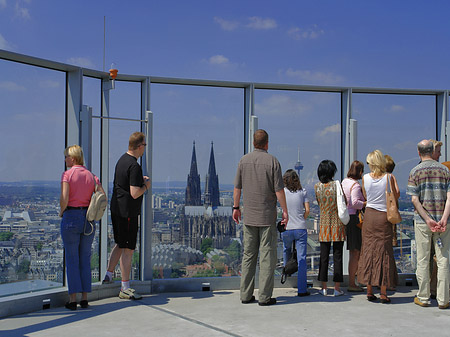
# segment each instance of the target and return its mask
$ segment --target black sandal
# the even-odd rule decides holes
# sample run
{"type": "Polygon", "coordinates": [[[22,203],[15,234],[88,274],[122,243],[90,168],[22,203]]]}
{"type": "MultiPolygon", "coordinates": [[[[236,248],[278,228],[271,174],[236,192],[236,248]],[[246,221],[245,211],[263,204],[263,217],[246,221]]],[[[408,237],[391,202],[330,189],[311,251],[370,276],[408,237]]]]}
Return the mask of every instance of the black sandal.
{"type": "Polygon", "coordinates": [[[380,302],[384,304],[388,304],[391,303],[391,299],[389,297],[388,298],[386,294],[380,294],[380,296],[384,296],[386,298],[380,298],[380,302]]]}
{"type": "Polygon", "coordinates": [[[371,302],[376,301],[378,299],[375,295],[371,294],[368,294],[367,296],[367,300],[371,302]]]}

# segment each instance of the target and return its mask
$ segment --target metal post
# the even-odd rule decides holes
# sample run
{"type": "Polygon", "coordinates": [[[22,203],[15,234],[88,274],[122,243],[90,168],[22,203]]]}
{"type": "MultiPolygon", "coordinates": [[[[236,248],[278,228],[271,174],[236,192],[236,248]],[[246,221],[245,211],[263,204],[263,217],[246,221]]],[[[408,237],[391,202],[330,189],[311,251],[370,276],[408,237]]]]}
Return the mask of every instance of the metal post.
{"type": "Polygon", "coordinates": [[[447,150],[449,147],[447,143],[447,135],[446,131],[448,111],[448,103],[449,91],[444,91],[436,96],[436,139],[443,142],[441,149],[441,153],[443,157],[440,161],[446,161],[450,158],[447,154],[447,150]]]}
{"type": "Polygon", "coordinates": [[[445,147],[443,150],[441,148],[441,153],[444,154],[443,162],[444,161],[448,161],[450,158],[450,144],[448,144],[446,143],[450,141],[450,122],[448,121],[447,120],[446,127],[446,135],[445,142],[443,142],[443,143],[445,147]]]}
{"type": "MultiPolygon", "coordinates": [[[[101,119],[101,150],[100,148],[101,156],[100,168],[101,174],[101,184],[107,196],[109,196],[109,119],[101,119]]],[[[108,260],[107,247],[108,211],[109,205],[107,210],[103,216],[100,223],[100,272],[101,278],[106,272],[108,260]]],[[[101,116],[108,117],[110,108],[109,95],[109,91],[111,87],[110,80],[108,79],[102,79],[101,104],[101,116]]]]}
{"type": "Polygon", "coordinates": [[[86,106],[88,105],[83,105],[80,113],[81,135],[81,146],[83,150],[85,162],[85,166],[88,170],[92,170],[92,107],[86,106]]]}
{"type": "MultiPolygon", "coordinates": [[[[152,262],[151,258],[152,254],[152,238],[153,212],[151,200],[152,200],[152,184],[144,196],[143,205],[143,210],[141,218],[141,237],[140,246],[141,244],[140,260],[141,280],[152,280],[153,277],[152,262]]],[[[152,172],[153,126],[153,114],[150,110],[150,79],[148,78],[142,82],[141,91],[141,118],[147,121],[143,126],[144,130],[143,131],[146,135],[147,147],[146,147],[142,162],[144,175],[148,176],[152,183],[152,172]]]]}
{"type": "Polygon", "coordinates": [[[253,140],[253,136],[256,130],[258,130],[258,117],[253,115],[250,118],[250,124],[249,137],[248,152],[252,152],[254,149],[253,140]]]}
{"type": "Polygon", "coordinates": [[[350,88],[341,92],[341,167],[340,178],[343,179],[349,168],[350,164],[350,140],[349,127],[351,115],[351,101],[352,89],[350,88]]]}
{"type": "MultiPolygon", "coordinates": [[[[141,270],[142,280],[152,280],[153,277],[152,262],[151,258],[152,254],[152,235],[153,219],[152,196],[152,185],[151,185],[143,200],[143,214],[141,220],[141,257],[142,255],[141,264],[141,270]]],[[[145,131],[147,138],[147,146],[143,161],[144,174],[148,176],[152,182],[152,157],[151,157],[153,146],[153,113],[147,110],[146,115],[147,122],[145,131]]]]}
{"type": "Polygon", "coordinates": [[[80,67],[77,71],[71,71],[67,72],[66,81],[66,127],[67,131],[66,136],[66,146],[68,146],[76,144],[80,144],[80,112],[82,108],[82,83],[83,73],[80,67]]]}
{"type": "Polygon", "coordinates": [[[245,88],[244,95],[244,154],[251,152],[253,147],[253,142],[252,140],[253,134],[250,129],[251,129],[251,117],[254,112],[254,85],[252,84],[245,88]]]}
{"type": "MultiPolygon", "coordinates": [[[[350,119],[349,128],[349,162],[350,164],[358,158],[357,155],[357,120],[353,119],[350,119]]],[[[346,175],[346,171],[344,171],[343,174],[346,175]]]]}
{"type": "MultiPolygon", "coordinates": [[[[345,177],[350,165],[352,157],[356,157],[356,142],[355,140],[352,148],[351,143],[351,125],[356,126],[356,122],[351,124],[350,122],[351,116],[351,103],[352,89],[350,88],[341,92],[341,169],[340,176],[341,180],[345,177]]],[[[348,275],[348,269],[349,255],[348,250],[344,249],[343,254],[343,270],[344,274],[348,275]]],[[[356,132],[352,132],[352,135],[356,137],[356,132]]]]}

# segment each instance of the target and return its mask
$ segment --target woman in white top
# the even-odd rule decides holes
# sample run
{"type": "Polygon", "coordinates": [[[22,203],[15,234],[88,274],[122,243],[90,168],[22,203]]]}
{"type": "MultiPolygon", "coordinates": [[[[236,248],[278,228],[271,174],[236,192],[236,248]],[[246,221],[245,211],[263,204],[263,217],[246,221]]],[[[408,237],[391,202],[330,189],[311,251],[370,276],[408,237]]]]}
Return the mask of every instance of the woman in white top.
{"type": "Polygon", "coordinates": [[[285,265],[290,258],[292,253],[293,242],[295,242],[298,264],[298,296],[307,296],[311,294],[307,290],[307,266],[306,262],[307,244],[307,239],[306,218],[308,217],[310,209],[306,190],[302,188],[299,177],[293,169],[288,169],[283,176],[284,187],[289,218],[288,222],[286,226],[286,231],[282,233],[283,247],[283,256],[285,265]]]}
{"type": "Polygon", "coordinates": [[[386,188],[389,178],[391,181],[391,188],[398,200],[399,195],[392,178],[386,171],[385,159],[381,151],[376,150],[368,154],[366,160],[371,172],[363,176],[363,192],[367,200],[366,209],[362,231],[362,246],[357,274],[358,278],[358,282],[367,285],[367,300],[374,301],[378,299],[373,293],[373,286],[380,286],[380,291],[381,303],[390,303],[391,301],[387,296],[387,288],[396,286],[398,275],[393,253],[392,238],[392,225],[387,219],[386,194],[386,188]]]}

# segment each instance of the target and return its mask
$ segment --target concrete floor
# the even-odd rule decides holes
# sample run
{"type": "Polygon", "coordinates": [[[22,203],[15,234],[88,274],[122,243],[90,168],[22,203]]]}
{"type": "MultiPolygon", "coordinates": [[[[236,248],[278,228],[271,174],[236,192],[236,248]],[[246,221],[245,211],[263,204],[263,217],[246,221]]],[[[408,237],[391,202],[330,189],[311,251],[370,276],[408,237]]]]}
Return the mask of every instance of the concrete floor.
{"type": "Polygon", "coordinates": [[[346,293],[343,297],[321,296],[316,289],[311,289],[311,296],[301,298],[296,296],[296,289],[280,288],[273,290],[278,302],[275,306],[262,307],[255,303],[243,305],[239,299],[239,291],[224,291],[156,294],[144,296],[142,300],[136,301],[122,300],[116,297],[90,302],[90,309],[81,309],[70,311],[62,307],[7,318],[0,320],[0,336],[68,336],[197,336],[342,336],[450,336],[450,310],[439,310],[434,300],[430,308],[423,308],[413,304],[413,299],[417,289],[409,287],[398,287],[397,292],[390,294],[393,303],[388,305],[368,302],[364,294],[346,293]]]}

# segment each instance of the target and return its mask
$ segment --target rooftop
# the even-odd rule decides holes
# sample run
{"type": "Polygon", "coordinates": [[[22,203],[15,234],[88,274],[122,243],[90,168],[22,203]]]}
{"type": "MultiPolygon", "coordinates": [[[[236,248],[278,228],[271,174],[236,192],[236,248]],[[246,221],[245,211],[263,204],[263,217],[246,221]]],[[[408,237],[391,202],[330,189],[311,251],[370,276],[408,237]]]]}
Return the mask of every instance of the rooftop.
{"type": "Polygon", "coordinates": [[[368,302],[364,294],[347,293],[341,297],[324,297],[318,294],[317,289],[312,289],[309,297],[296,297],[296,289],[276,288],[273,295],[277,297],[277,304],[269,307],[261,307],[256,303],[244,305],[240,303],[238,290],[228,290],[204,292],[162,293],[143,296],[143,300],[135,301],[121,300],[115,297],[90,302],[90,309],[79,309],[75,312],[59,307],[3,319],[0,328],[0,336],[79,336],[83,333],[92,336],[123,336],[131,334],[135,336],[146,336],[156,333],[160,336],[296,336],[412,336],[422,336],[425,328],[428,336],[448,336],[449,310],[439,310],[435,302],[428,309],[412,304],[417,288],[401,286],[395,293],[391,293],[392,304],[388,305],[368,302]]]}

